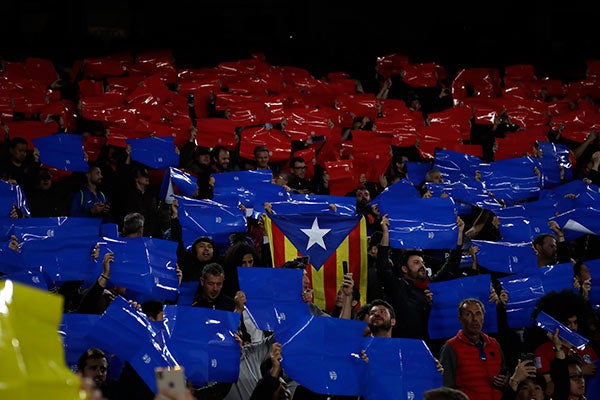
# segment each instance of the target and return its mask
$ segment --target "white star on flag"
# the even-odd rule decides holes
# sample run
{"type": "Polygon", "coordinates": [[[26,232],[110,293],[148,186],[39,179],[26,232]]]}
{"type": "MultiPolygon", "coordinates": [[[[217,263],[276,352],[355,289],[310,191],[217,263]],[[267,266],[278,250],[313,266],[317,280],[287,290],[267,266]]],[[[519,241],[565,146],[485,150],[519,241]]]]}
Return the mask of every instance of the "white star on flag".
{"type": "Polygon", "coordinates": [[[307,245],[306,250],[310,249],[312,246],[316,244],[320,246],[327,251],[323,238],[332,229],[323,229],[319,228],[318,220],[316,216],[310,229],[302,229],[300,230],[310,238],[307,245]]]}

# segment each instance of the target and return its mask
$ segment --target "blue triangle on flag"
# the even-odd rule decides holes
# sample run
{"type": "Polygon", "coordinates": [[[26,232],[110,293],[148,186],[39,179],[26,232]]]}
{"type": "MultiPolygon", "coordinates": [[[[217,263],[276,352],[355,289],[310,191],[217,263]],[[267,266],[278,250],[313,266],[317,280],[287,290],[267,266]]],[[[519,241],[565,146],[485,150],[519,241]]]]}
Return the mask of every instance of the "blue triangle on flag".
{"type": "Polygon", "coordinates": [[[310,263],[315,269],[319,270],[359,222],[361,216],[350,216],[335,214],[313,213],[306,213],[308,214],[270,215],[271,219],[302,255],[309,256],[310,263]]]}

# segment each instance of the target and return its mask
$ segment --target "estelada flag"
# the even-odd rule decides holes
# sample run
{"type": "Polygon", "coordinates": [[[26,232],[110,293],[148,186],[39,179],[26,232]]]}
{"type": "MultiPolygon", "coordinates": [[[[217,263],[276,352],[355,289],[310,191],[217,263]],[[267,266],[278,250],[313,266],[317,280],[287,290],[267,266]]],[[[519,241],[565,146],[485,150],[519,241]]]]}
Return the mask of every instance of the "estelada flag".
{"type": "Polygon", "coordinates": [[[330,213],[300,213],[294,214],[280,215],[276,214],[267,214],[263,217],[265,229],[268,235],[273,267],[281,267],[286,261],[290,261],[299,257],[308,256],[310,261],[306,269],[314,294],[314,303],[330,313],[335,307],[335,300],[343,279],[343,262],[348,261],[348,272],[352,272],[355,285],[360,291],[361,304],[365,304],[366,298],[367,276],[367,235],[365,218],[361,216],[353,216],[330,213]]]}

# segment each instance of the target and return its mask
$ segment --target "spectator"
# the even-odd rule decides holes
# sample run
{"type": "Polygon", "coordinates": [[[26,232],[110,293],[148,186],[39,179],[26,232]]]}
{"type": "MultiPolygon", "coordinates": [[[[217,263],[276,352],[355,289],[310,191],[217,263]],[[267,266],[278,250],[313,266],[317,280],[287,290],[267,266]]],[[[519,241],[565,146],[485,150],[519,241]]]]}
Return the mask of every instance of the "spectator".
{"type": "Polygon", "coordinates": [[[53,182],[50,170],[46,168],[40,168],[37,172],[37,177],[32,188],[26,192],[26,196],[30,212],[32,217],[52,217],[65,216],[69,215],[69,196],[72,191],[68,189],[67,183],[57,183],[53,182]]]}
{"type": "MultiPolygon", "coordinates": [[[[537,302],[532,317],[535,318],[540,312],[544,312],[561,323],[574,332],[578,332],[580,324],[585,325],[585,311],[588,307],[584,299],[570,289],[566,289],[559,292],[552,291],[539,298],[537,302]]],[[[597,373],[597,368],[593,361],[598,360],[598,356],[590,343],[582,348],[576,347],[560,339],[548,339],[538,346],[535,347],[534,354],[539,373],[543,374],[547,382],[547,388],[546,395],[551,396],[554,391],[554,383],[551,378],[551,362],[556,356],[557,350],[561,350],[566,354],[579,357],[584,375],[589,378],[597,373]]],[[[541,331],[541,328],[533,327],[530,329],[536,331],[541,331]]],[[[545,335],[543,331],[539,335],[545,335]]]]}
{"type": "Polygon", "coordinates": [[[230,153],[228,149],[224,146],[219,145],[213,148],[210,153],[211,157],[210,168],[213,173],[227,172],[231,171],[230,164],[230,153]]]}
{"type": "Polygon", "coordinates": [[[190,138],[180,150],[179,159],[179,167],[196,176],[208,171],[210,171],[210,164],[211,160],[209,148],[202,146],[196,146],[196,141],[197,129],[194,127],[190,127],[190,138]]]}
{"type": "Polygon", "coordinates": [[[206,265],[202,270],[202,274],[199,280],[199,285],[193,300],[192,306],[197,307],[201,307],[229,311],[234,311],[240,313],[243,311],[245,303],[245,296],[242,291],[238,291],[234,299],[222,293],[223,283],[225,279],[224,271],[221,265],[213,262],[206,265]]]}
{"type": "Polygon", "coordinates": [[[504,359],[502,350],[496,339],[482,332],[485,310],[483,303],[479,299],[469,298],[461,301],[458,307],[458,317],[462,327],[455,336],[447,340],[440,350],[440,360],[444,370],[444,386],[461,390],[473,399],[501,399],[504,387],[508,381],[508,377],[504,371],[504,359]]]}
{"type": "Polygon", "coordinates": [[[97,388],[101,390],[103,398],[107,400],[111,400],[118,399],[118,387],[117,382],[107,379],[108,365],[108,357],[101,349],[95,348],[90,348],[81,354],[77,362],[77,372],[80,373],[83,378],[89,378],[93,380],[97,388]]]}
{"type": "Polygon", "coordinates": [[[329,178],[327,174],[324,171],[320,180],[317,176],[317,172],[312,180],[306,179],[306,170],[307,168],[306,163],[302,157],[293,157],[290,161],[290,166],[292,174],[291,178],[286,185],[299,194],[329,194],[328,182],[329,178]]]}
{"type": "Polygon", "coordinates": [[[365,218],[367,226],[367,234],[371,235],[376,231],[381,231],[381,215],[376,204],[371,205],[371,193],[366,186],[360,186],[355,190],[356,202],[356,209],[358,214],[362,214],[365,218]]]}
{"type": "MultiPolygon", "coordinates": [[[[124,191],[124,198],[121,200],[124,207],[113,214],[122,214],[139,213],[144,216],[144,236],[160,238],[162,234],[159,223],[159,207],[158,192],[150,183],[150,178],[148,170],[143,165],[138,165],[132,168],[130,180],[124,191]]],[[[119,221],[123,221],[123,216],[116,215],[119,221]]]]}
{"type": "Polygon", "coordinates": [[[187,250],[183,242],[182,229],[178,217],[178,202],[175,198],[171,207],[171,240],[178,242],[177,255],[179,265],[183,274],[183,282],[193,281],[198,282],[202,274],[202,270],[205,265],[214,262],[220,262],[220,257],[215,242],[211,238],[203,236],[196,239],[192,244],[190,250],[187,250]]]}
{"type": "Polygon", "coordinates": [[[26,139],[22,137],[15,137],[8,140],[8,133],[5,138],[4,146],[0,155],[0,179],[7,181],[13,181],[19,185],[22,189],[26,189],[32,182],[35,172],[39,165],[33,158],[31,153],[28,150],[28,143],[26,139]]]}
{"type": "Polygon", "coordinates": [[[434,295],[428,288],[429,281],[438,281],[452,279],[458,275],[462,251],[462,244],[464,224],[458,216],[457,223],[459,230],[457,247],[451,250],[450,255],[441,269],[431,279],[428,275],[423,258],[423,251],[405,249],[397,266],[398,274],[394,272],[389,261],[389,216],[384,215],[382,221],[382,236],[377,255],[377,262],[378,280],[383,287],[388,298],[393,307],[395,312],[402,324],[397,324],[393,333],[394,337],[416,338],[428,341],[428,320],[434,295]]]}
{"type": "Polygon", "coordinates": [[[446,387],[442,387],[438,388],[427,390],[424,394],[423,400],[470,400],[468,396],[464,393],[458,390],[446,387]]]}
{"type": "Polygon", "coordinates": [[[79,191],[74,193],[71,203],[70,216],[79,217],[95,217],[102,218],[105,223],[111,221],[110,214],[110,203],[108,197],[101,191],[99,187],[102,182],[103,176],[100,167],[93,163],[90,163],[88,172],[85,175],[85,182],[79,191]]]}

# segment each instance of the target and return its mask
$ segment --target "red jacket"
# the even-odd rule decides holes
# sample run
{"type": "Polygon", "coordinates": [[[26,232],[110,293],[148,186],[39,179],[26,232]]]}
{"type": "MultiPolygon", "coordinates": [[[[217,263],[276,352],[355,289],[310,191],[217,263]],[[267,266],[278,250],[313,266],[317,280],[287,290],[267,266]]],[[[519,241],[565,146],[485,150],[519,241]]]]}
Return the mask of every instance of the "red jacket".
{"type": "Polygon", "coordinates": [[[446,369],[447,360],[454,364],[455,387],[468,395],[470,399],[481,400],[500,400],[502,396],[502,390],[493,386],[493,378],[500,373],[503,366],[503,355],[499,344],[497,340],[481,332],[481,337],[484,343],[483,350],[486,356],[485,362],[481,358],[479,349],[461,330],[452,338],[446,341],[445,349],[442,354],[442,358],[447,359],[441,362],[446,369]],[[449,361],[452,357],[455,361],[449,361]]]}

